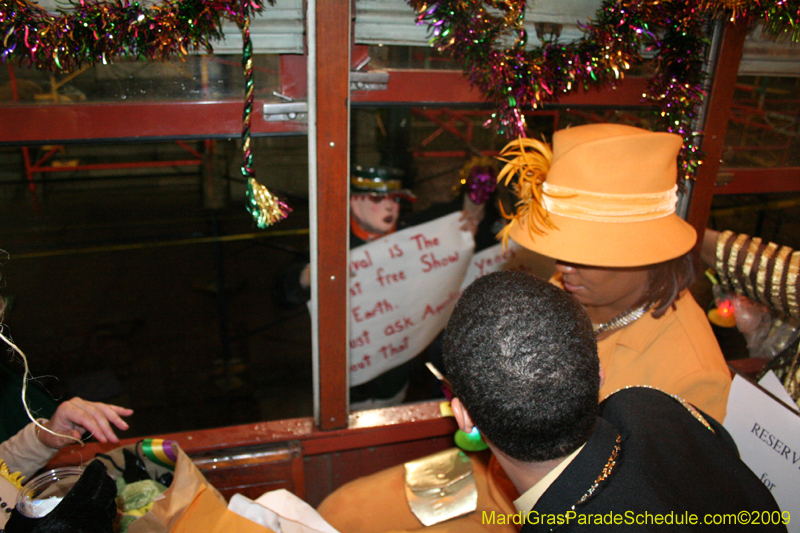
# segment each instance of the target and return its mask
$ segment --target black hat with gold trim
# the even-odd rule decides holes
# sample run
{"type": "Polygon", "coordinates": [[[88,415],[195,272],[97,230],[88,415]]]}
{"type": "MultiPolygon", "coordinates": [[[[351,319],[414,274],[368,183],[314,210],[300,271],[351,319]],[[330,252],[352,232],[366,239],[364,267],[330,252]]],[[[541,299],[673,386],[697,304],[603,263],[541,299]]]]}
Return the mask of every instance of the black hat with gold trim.
{"type": "Polygon", "coordinates": [[[396,168],[379,166],[373,167],[368,167],[354,166],[351,173],[350,188],[350,194],[358,195],[362,194],[384,196],[394,196],[404,198],[411,201],[416,201],[416,197],[409,189],[403,188],[402,178],[405,173],[401,170],[396,168]]]}

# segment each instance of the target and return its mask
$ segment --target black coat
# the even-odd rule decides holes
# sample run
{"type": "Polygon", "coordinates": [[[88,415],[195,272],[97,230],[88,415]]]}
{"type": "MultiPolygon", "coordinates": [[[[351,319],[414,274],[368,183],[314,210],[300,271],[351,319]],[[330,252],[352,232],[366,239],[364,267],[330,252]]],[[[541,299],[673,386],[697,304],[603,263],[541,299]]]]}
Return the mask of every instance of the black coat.
{"type": "Polygon", "coordinates": [[[521,533],[540,531],[729,531],[733,530],[762,531],[786,531],[785,525],[762,522],[780,519],[779,509],[769,490],[740,459],[732,439],[724,428],[710,417],[705,417],[708,426],[698,421],[686,407],[672,397],[654,389],[636,387],[615,393],[600,405],[601,413],[594,431],[586,445],[542,496],[529,515],[533,523],[526,523],[521,533]],[[750,525],[739,525],[731,516],[743,512],[747,514],[737,516],[750,520],[750,525]],[[610,463],[619,436],[619,445],[615,460],[610,463]],[[704,524],[706,514],[717,524],[704,524]],[[610,472],[604,480],[601,473],[610,466],[610,472]],[[577,503],[589,492],[583,503],[577,503]],[[698,523],[690,523],[694,515],[698,523]]]}

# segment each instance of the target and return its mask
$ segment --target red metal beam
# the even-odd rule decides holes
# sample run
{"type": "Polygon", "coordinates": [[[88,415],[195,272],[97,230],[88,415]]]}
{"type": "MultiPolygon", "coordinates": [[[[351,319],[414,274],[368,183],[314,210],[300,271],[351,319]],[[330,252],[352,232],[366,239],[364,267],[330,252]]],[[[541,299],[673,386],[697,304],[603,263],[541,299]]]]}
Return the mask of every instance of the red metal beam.
{"type": "MultiPolygon", "coordinates": [[[[241,135],[243,102],[236,100],[219,101],[189,101],[121,103],[80,103],[41,105],[0,105],[0,143],[33,144],[54,144],[77,140],[192,138],[237,137],[241,135]]],[[[391,70],[388,86],[385,91],[353,91],[353,102],[384,104],[391,103],[442,104],[485,104],[483,94],[471,87],[467,79],[459,71],[391,70]]],[[[562,97],[559,103],[563,105],[642,106],[641,96],[648,82],[640,77],[621,80],[617,88],[603,91],[579,91],[562,97]]],[[[306,79],[304,71],[306,61],[303,56],[287,56],[281,60],[281,92],[295,99],[304,99],[307,93],[300,82],[306,79]]],[[[307,125],[295,122],[265,122],[260,111],[265,101],[255,100],[251,128],[252,134],[291,133],[305,134],[307,125]]]]}
{"type": "Polygon", "coordinates": [[[740,168],[724,169],[733,177],[723,185],[714,186],[713,195],[794,192],[800,192],[800,167],[783,167],[779,168],[740,168]]]}
{"type": "Polygon", "coordinates": [[[31,162],[30,151],[28,147],[22,147],[23,159],[29,191],[30,192],[35,212],[40,213],[38,200],[37,189],[32,171],[30,170],[31,166],[31,162]]]}
{"type": "MultiPolygon", "coordinates": [[[[464,74],[456,70],[405,69],[385,69],[389,74],[389,81],[386,90],[376,91],[353,91],[351,95],[352,101],[360,103],[485,104],[485,99],[478,89],[474,89],[464,74]]],[[[560,97],[559,104],[568,105],[627,106],[636,106],[643,105],[642,94],[646,92],[648,80],[644,78],[629,77],[619,81],[616,87],[610,89],[585,91],[580,89],[560,97]]],[[[306,98],[306,57],[298,55],[283,55],[281,59],[281,93],[292,98],[306,98]]],[[[364,57],[364,47],[354,45],[351,63],[358,63],[360,57],[364,57]]]]}
{"type": "MultiPolygon", "coordinates": [[[[389,79],[386,91],[352,91],[352,102],[367,103],[407,103],[411,102],[437,104],[455,103],[460,104],[485,104],[485,99],[480,91],[472,87],[466,77],[459,71],[433,70],[398,70],[388,69],[389,79]]],[[[646,92],[648,79],[631,77],[619,81],[616,88],[612,89],[583,91],[579,90],[559,98],[559,105],[588,105],[621,107],[643,105],[642,94],[646,92]]]]}
{"type": "Polygon", "coordinates": [[[437,110],[421,109],[413,109],[414,114],[422,117],[438,126],[438,129],[420,143],[422,147],[426,146],[442,133],[446,131],[456,138],[461,140],[470,145],[472,141],[472,122],[469,118],[468,112],[462,113],[458,110],[441,109],[437,110]],[[466,131],[462,132],[458,127],[459,122],[466,131]]]}
{"type": "MultiPolygon", "coordinates": [[[[240,137],[242,129],[243,101],[211,101],[206,102],[81,103],[77,104],[31,105],[14,104],[0,106],[0,143],[35,144],[43,143],[54,144],[78,140],[183,138],[240,137]]],[[[253,109],[251,128],[252,134],[275,133],[306,133],[307,125],[293,122],[265,122],[261,112],[264,101],[255,101],[253,109]]]]}
{"type": "MultiPolygon", "coordinates": [[[[703,236],[708,220],[717,176],[724,147],[724,143],[738,74],[738,66],[741,58],[746,30],[742,24],[735,25],[728,20],[724,29],[720,51],[717,60],[717,66],[709,96],[702,148],[705,155],[704,162],[698,170],[687,217],[689,223],[696,228],[699,237],[703,236]]],[[[703,238],[698,238],[697,248],[701,243],[703,238]]]]}

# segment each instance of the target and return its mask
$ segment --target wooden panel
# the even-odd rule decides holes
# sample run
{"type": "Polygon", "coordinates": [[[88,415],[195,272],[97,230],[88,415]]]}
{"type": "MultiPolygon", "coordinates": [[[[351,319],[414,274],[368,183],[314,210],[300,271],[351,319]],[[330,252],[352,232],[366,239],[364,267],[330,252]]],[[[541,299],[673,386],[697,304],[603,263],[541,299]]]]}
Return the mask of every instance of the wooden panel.
{"type": "Polygon", "coordinates": [[[769,359],[765,358],[756,357],[754,358],[748,358],[728,360],[727,363],[731,371],[731,375],[733,376],[737,373],[745,375],[755,380],[756,375],[760,372],[769,359]]]}
{"type": "MultiPolygon", "coordinates": [[[[293,440],[300,440],[304,456],[328,453],[342,450],[419,440],[453,434],[457,427],[453,417],[442,418],[440,414],[440,401],[432,401],[353,413],[349,415],[346,429],[323,431],[314,427],[313,420],[309,417],[271,421],[218,428],[151,436],[176,441],[187,454],[193,455],[205,452],[293,440]]],[[[90,443],[83,446],[70,446],[62,449],[50,463],[59,466],[73,465],[94,457],[96,453],[108,451],[118,446],[135,443],[139,438],[122,439],[119,444],[107,443],[90,443]]]]}
{"type": "MultiPolygon", "coordinates": [[[[286,448],[287,442],[296,441],[301,447],[304,487],[307,501],[315,506],[328,494],[343,483],[361,475],[372,473],[386,467],[453,446],[453,435],[457,427],[453,417],[441,418],[439,401],[435,401],[353,413],[348,416],[348,429],[325,431],[317,429],[310,418],[289,419],[213,429],[160,435],[156,437],[176,441],[187,454],[193,458],[234,456],[244,448],[245,452],[268,449],[269,445],[286,448]]],[[[119,444],[89,443],[82,447],[77,445],[64,448],[47,464],[51,468],[88,463],[97,453],[106,452],[117,447],[138,442],[138,438],[122,440],[119,444]]],[[[249,485],[253,479],[247,472],[247,463],[245,459],[230,481],[214,479],[211,484],[222,486],[225,495],[240,492],[257,496],[271,488],[249,485]]],[[[256,478],[263,476],[263,480],[289,479],[284,462],[256,461],[254,468],[256,478]],[[273,476],[269,471],[274,467],[279,474],[273,476]]],[[[299,468],[300,461],[294,460],[291,468],[299,468]]]]}
{"type": "Polygon", "coordinates": [[[332,469],[332,454],[323,454],[304,458],[304,468],[305,476],[308,481],[306,485],[306,502],[310,505],[316,508],[323,500],[328,495],[333,491],[333,486],[331,473],[332,469]]]}
{"type": "Polygon", "coordinates": [[[347,427],[348,390],[348,317],[347,308],[348,272],[347,267],[348,253],[349,143],[349,94],[350,2],[316,2],[316,26],[317,60],[316,64],[317,126],[316,150],[317,158],[317,272],[319,351],[319,425],[323,430],[347,427]]]}
{"type": "Polygon", "coordinates": [[[305,498],[305,489],[301,446],[298,440],[284,443],[221,450],[216,452],[208,452],[191,456],[193,461],[212,485],[216,488],[228,499],[234,494],[239,493],[256,500],[264,492],[284,488],[301,498],[305,498]]]}

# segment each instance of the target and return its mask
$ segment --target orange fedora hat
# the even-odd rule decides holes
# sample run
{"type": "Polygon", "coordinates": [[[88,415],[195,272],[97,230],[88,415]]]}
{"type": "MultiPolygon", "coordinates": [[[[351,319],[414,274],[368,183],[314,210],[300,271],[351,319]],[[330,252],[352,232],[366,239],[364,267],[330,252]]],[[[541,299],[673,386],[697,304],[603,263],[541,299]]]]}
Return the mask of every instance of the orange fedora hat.
{"type": "Polygon", "coordinates": [[[697,242],[694,228],[674,213],[677,200],[677,156],[683,143],[679,135],[649,131],[629,126],[613,124],[592,124],[556,131],[553,137],[553,152],[543,143],[520,140],[509,143],[503,153],[510,154],[509,147],[518,146],[516,161],[509,161],[499,176],[508,180],[518,172],[521,181],[515,187],[520,200],[510,222],[500,235],[504,240],[509,237],[524,247],[554,259],[591,266],[624,267],[641,266],[663,262],[686,254],[697,242]],[[539,172],[532,172],[525,164],[533,155],[526,147],[536,144],[539,172]]]}

